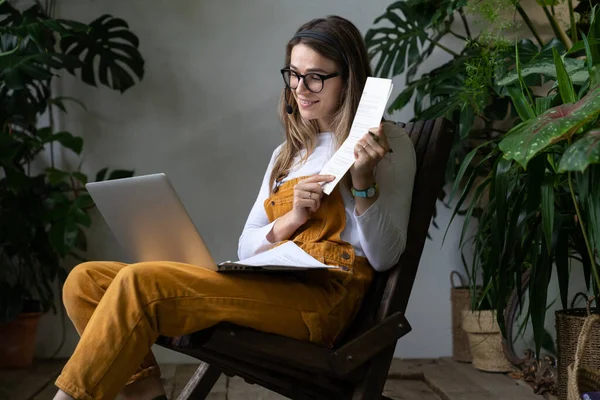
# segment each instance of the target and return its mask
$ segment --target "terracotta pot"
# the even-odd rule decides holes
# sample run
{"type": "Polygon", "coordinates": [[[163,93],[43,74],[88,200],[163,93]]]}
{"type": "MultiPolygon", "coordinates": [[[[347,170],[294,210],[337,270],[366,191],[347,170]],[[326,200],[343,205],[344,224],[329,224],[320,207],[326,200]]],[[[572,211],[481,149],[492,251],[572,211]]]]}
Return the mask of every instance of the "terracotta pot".
{"type": "Polygon", "coordinates": [[[464,310],[463,315],[462,328],[467,332],[470,346],[473,366],[481,371],[492,372],[508,372],[514,369],[512,365],[506,357],[503,348],[503,340],[500,328],[496,319],[496,314],[490,310],[476,311],[464,310]]]}
{"type": "Polygon", "coordinates": [[[26,368],[32,365],[35,347],[37,326],[42,313],[37,312],[33,313],[20,313],[17,318],[4,325],[0,325],[0,368],[26,368]]]}

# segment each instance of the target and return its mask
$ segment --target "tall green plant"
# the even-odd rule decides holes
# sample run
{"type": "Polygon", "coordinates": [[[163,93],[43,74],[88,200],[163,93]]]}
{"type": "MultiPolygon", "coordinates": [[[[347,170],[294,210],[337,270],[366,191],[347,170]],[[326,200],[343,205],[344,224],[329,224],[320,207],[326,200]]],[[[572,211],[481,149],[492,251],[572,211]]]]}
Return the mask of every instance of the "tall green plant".
{"type": "MultiPolygon", "coordinates": [[[[55,96],[52,92],[52,80],[64,71],[80,77],[83,82],[95,86],[101,84],[123,93],[144,76],[144,62],[138,50],[139,40],[129,29],[125,21],[108,15],[103,15],[88,25],[72,20],[52,18],[53,1],[48,1],[45,6],[39,2],[23,11],[3,0],[0,4],[0,315],[0,323],[10,320],[32,300],[40,301],[42,312],[54,307],[52,283],[65,278],[66,273],[61,265],[65,257],[72,256],[82,259],[87,246],[84,229],[90,226],[91,219],[88,213],[94,203],[83,187],[88,181],[88,176],[80,171],[63,170],[55,162],[54,151],[59,146],[80,155],[84,139],[68,131],[58,131],[54,122],[54,109],[67,112],[67,102],[77,100],[66,97],[55,96]],[[49,159],[50,166],[37,173],[44,155],[49,159]],[[50,123],[46,126],[40,125],[41,115],[48,115],[50,123]]],[[[131,176],[133,172],[128,170],[114,170],[110,172],[105,168],[96,174],[95,179],[100,180],[131,176]]]]}
{"type": "MultiPolygon", "coordinates": [[[[524,292],[528,289],[529,309],[527,314],[531,319],[538,355],[545,332],[544,327],[546,310],[548,302],[548,286],[552,273],[556,271],[562,306],[568,309],[569,259],[580,261],[588,290],[600,294],[599,258],[600,208],[599,186],[600,164],[600,67],[592,55],[592,49],[599,44],[595,35],[588,38],[582,33],[583,40],[572,47],[584,49],[586,55],[582,72],[568,69],[570,51],[561,56],[554,48],[553,53],[553,71],[549,73],[547,63],[526,66],[517,61],[514,71],[502,79],[519,114],[520,122],[504,136],[472,152],[482,151],[495,160],[494,167],[486,180],[476,188],[475,194],[467,208],[467,224],[472,208],[482,207],[480,226],[473,240],[475,246],[474,275],[483,275],[484,290],[478,300],[480,304],[487,298],[498,313],[499,321],[503,327],[506,302],[514,287],[519,293],[519,299],[525,299],[524,292]],[[526,74],[554,75],[556,84],[546,96],[535,96],[524,81],[526,74]],[[527,269],[531,275],[529,288],[521,288],[521,277],[527,269]]],[[[465,204],[465,195],[473,186],[469,178],[455,212],[465,204]]],[[[465,159],[461,171],[472,161],[465,159]]]]}

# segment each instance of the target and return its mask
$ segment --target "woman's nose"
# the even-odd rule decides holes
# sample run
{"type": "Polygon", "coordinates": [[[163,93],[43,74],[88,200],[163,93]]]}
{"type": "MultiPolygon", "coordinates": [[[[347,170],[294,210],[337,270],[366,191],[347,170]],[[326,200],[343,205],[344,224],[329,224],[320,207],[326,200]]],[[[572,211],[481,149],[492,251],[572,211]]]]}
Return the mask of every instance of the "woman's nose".
{"type": "Polygon", "coordinates": [[[299,79],[298,85],[296,89],[296,92],[299,93],[305,93],[309,91],[305,85],[304,79],[299,79]]]}

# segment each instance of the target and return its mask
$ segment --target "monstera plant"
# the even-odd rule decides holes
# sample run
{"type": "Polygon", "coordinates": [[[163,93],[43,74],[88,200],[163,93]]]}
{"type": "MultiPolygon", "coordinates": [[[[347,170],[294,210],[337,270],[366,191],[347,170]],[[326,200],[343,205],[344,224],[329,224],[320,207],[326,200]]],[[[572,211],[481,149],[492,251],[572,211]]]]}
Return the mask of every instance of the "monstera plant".
{"type": "MultiPolygon", "coordinates": [[[[138,49],[139,41],[124,20],[108,15],[103,15],[88,24],[53,17],[54,1],[40,2],[26,9],[20,9],[6,0],[0,3],[0,281],[0,326],[23,312],[35,309],[46,312],[54,307],[55,282],[60,281],[67,275],[61,264],[65,258],[71,256],[83,260],[86,247],[85,229],[92,223],[88,212],[94,203],[84,187],[90,178],[79,170],[72,170],[57,162],[55,152],[60,148],[80,154],[83,148],[83,139],[75,133],[58,129],[55,120],[55,112],[67,112],[70,103],[84,105],[75,99],[58,95],[52,91],[52,81],[65,73],[73,74],[87,84],[94,86],[102,85],[123,93],[144,77],[144,61],[138,49]]],[[[94,175],[95,180],[111,179],[130,176],[134,173],[129,170],[104,168],[94,175]]]]}

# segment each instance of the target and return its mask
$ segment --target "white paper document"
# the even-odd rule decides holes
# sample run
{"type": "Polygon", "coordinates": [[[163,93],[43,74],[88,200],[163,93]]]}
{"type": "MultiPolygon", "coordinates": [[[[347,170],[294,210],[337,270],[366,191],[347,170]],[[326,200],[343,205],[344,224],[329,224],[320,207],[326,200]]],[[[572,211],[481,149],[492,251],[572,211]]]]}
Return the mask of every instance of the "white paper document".
{"type": "Polygon", "coordinates": [[[285,266],[305,268],[338,268],[321,263],[303,250],[292,241],[288,241],[288,242],[259,254],[232,263],[255,266],[285,266]]]}
{"type": "Polygon", "coordinates": [[[324,193],[330,194],[344,175],[350,168],[355,161],[354,154],[354,148],[358,140],[367,133],[370,128],[379,127],[388,101],[393,88],[392,80],[388,79],[368,77],[348,137],[334,155],[326,164],[323,168],[320,174],[325,175],[334,175],[337,179],[322,186],[324,193]]]}

